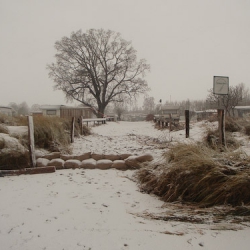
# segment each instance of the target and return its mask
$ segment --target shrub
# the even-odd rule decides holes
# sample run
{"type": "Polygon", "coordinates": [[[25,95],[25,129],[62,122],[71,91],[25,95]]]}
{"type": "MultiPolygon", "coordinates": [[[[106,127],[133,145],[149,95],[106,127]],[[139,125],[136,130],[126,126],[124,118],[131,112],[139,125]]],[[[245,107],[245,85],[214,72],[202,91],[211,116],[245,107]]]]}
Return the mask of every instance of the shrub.
{"type": "Polygon", "coordinates": [[[146,121],[153,121],[154,119],[154,115],[152,114],[148,114],[146,117],[146,121]]]}

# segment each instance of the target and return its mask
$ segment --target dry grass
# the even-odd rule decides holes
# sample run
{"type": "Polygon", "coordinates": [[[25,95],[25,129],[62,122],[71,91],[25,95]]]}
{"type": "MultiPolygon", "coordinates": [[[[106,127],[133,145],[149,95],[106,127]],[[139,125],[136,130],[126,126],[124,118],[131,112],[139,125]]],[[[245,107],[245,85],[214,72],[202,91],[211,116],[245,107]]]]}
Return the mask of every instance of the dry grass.
{"type": "Polygon", "coordinates": [[[34,133],[35,145],[40,148],[48,149],[50,151],[69,151],[70,139],[69,128],[70,130],[70,122],[66,120],[64,120],[58,117],[48,117],[43,116],[39,117],[34,117],[34,133]]]}
{"type": "Polygon", "coordinates": [[[8,129],[5,125],[0,123],[0,133],[4,133],[7,134],[9,133],[8,129]]]}
{"type": "Polygon", "coordinates": [[[223,164],[221,158],[231,157],[224,154],[223,156],[201,144],[194,144],[190,145],[182,144],[177,144],[170,149],[165,155],[165,163],[156,171],[153,166],[145,167],[138,171],[137,176],[142,190],[148,193],[153,193],[159,196],[166,202],[173,202],[177,201],[187,203],[191,202],[203,207],[217,205],[229,204],[233,206],[250,203],[250,162],[249,158],[244,159],[245,164],[240,166],[231,159],[231,166],[223,164]]]}

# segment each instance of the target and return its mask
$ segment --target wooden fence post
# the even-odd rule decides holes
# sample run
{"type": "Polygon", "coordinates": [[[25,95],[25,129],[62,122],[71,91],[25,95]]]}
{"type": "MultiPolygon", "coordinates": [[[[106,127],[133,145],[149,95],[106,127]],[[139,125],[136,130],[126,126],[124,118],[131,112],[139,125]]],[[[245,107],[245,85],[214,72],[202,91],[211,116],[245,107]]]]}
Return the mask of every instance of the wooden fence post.
{"type": "Polygon", "coordinates": [[[186,138],[189,138],[190,124],[190,119],[189,110],[185,110],[185,120],[186,134],[186,138]]]}
{"type": "Polygon", "coordinates": [[[169,130],[171,133],[172,129],[172,116],[173,115],[169,114],[169,130]]]}
{"type": "Polygon", "coordinates": [[[71,130],[71,143],[75,142],[74,141],[74,129],[75,121],[75,117],[72,117],[71,130]]]}
{"type": "Polygon", "coordinates": [[[83,135],[83,120],[82,122],[83,118],[81,115],[80,120],[80,134],[83,135]]]}
{"type": "Polygon", "coordinates": [[[219,141],[220,145],[225,146],[226,146],[225,129],[225,113],[224,109],[219,109],[217,110],[218,114],[218,120],[219,126],[218,124],[219,134],[219,141]]]}
{"type": "Polygon", "coordinates": [[[36,159],[35,154],[34,137],[34,132],[33,117],[31,116],[26,117],[28,118],[28,134],[29,146],[29,150],[31,165],[32,167],[36,167],[36,159]]]}

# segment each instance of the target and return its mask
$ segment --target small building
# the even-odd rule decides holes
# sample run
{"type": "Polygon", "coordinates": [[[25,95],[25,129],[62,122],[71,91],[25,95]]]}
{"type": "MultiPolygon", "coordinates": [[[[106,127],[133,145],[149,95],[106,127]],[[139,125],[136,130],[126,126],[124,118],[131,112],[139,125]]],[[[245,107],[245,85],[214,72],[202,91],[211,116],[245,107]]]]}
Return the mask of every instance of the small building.
{"type": "Polygon", "coordinates": [[[64,105],[42,105],[40,108],[42,111],[43,116],[56,116],[60,117],[60,113],[61,107],[62,106],[64,105]]]}
{"type": "Polygon", "coordinates": [[[12,108],[11,107],[1,106],[0,107],[0,113],[8,116],[12,116],[12,108]]]}
{"type": "Polygon", "coordinates": [[[62,118],[66,118],[66,119],[74,117],[77,119],[81,117],[81,116],[86,119],[87,118],[91,118],[94,116],[93,112],[91,108],[86,106],[80,107],[74,107],[62,105],[43,105],[39,108],[42,110],[42,114],[45,116],[57,116],[62,118]]]}
{"type": "Polygon", "coordinates": [[[235,111],[235,115],[238,117],[242,117],[240,118],[247,116],[249,117],[250,115],[250,106],[235,106],[234,111],[235,111]]]}

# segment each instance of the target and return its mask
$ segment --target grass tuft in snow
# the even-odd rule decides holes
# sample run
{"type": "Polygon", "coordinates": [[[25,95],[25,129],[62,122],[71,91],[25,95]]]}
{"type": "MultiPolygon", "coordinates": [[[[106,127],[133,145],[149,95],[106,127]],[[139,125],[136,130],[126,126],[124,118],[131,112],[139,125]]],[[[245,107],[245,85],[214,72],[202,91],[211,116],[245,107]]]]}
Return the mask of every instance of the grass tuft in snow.
{"type": "Polygon", "coordinates": [[[194,203],[202,207],[229,204],[235,206],[246,204],[250,204],[250,159],[246,156],[244,160],[236,161],[236,159],[241,159],[241,157],[231,153],[219,153],[201,144],[175,144],[164,156],[164,163],[156,169],[153,163],[139,170],[136,175],[140,184],[141,190],[148,193],[152,193],[159,196],[166,202],[173,202],[194,203]]]}

